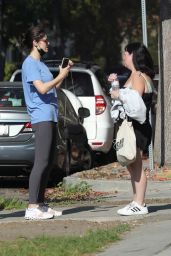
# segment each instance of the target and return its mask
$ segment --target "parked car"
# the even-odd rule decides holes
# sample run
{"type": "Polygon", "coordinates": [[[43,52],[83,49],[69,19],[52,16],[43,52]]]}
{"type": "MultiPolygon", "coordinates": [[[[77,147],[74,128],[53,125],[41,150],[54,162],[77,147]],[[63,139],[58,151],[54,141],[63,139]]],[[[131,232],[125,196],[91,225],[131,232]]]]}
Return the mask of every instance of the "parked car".
{"type": "MultiPolygon", "coordinates": [[[[90,116],[85,119],[83,124],[86,130],[89,144],[94,151],[108,153],[112,146],[114,126],[110,115],[111,101],[107,95],[108,93],[108,89],[106,84],[106,80],[104,79],[104,75],[102,71],[99,66],[93,64],[87,63],[74,63],[74,65],[71,69],[71,71],[68,76],[64,81],[61,86],[63,88],[68,90],[77,96],[81,103],[83,107],[90,109],[90,116]]],[[[53,60],[55,61],[45,61],[54,76],[58,75],[59,69],[59,65],[62,61],[53,60]]],[[[21,81],[21,69],[17,69],[12,75],[10,81],[21,81]]],[[[72,104],[76,110],[76,100],[71,99],[72,104]]]]}
{"type": "MultiPolygon", "coordinates": [[[[34,147],[35,137],[31,126],[30,119],[27,113],[24,97],[22,82],[0,82],[0,166],[19,166],[25,168],[30,169],[34,161],[34,147]]],[[[57,128],[57,149],[55,165],[56,169],[63,170],[67,175],[71,169],[72,170],[77,169],[77,170],[90,169],[93,163],[92,151],[89,145],[85,129],[81,123],[89,114],[89,110],[85,108],[79,107],[77,115],[65,93],[61,88],[58,92],[59,118],[57,128]]]]}

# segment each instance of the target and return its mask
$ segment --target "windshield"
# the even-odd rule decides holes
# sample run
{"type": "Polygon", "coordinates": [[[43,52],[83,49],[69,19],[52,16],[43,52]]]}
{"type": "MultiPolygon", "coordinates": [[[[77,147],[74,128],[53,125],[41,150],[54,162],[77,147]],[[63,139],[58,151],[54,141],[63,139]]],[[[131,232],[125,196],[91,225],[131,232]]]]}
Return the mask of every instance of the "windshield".
{"type": "MultiPolygon", "coordinates": [[[[63,82],[61,85],[61,88],[66,89],[70,91],[77,96],[81,97],[82,96],[94,96],[94,93],[93,86],[90,74],[86,73],[87,72],[74,71],[70,71],[67,77],[63,82]]],[[[55,77],[59,74],[58,73],[57,71],[50,70],[54,77],[55,77]]]]}
{"type": "Polygon", "coordinates": [[[26,106],[24,98],[23,90],[22,88],[6,87],[0,87],[0,107],[24,107],[26,106]]]}

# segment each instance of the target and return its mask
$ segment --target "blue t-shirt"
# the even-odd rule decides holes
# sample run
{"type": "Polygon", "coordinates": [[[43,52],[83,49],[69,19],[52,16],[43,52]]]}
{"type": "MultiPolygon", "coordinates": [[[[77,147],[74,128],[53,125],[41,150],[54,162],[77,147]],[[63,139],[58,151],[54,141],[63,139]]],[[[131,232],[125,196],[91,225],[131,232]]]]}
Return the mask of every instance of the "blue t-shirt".
{"type": "Polygon", "coordinates": [[[44,121],[50,121],[57,122],[58,109],[57,102],[57,96],[56,89],[54,88],[50,90],[45,94],[40,94],[37,90],[35,86],[33,85],[33,81],[37,80],[41,80],[43,82],[47,82],[52,80],[53,76],[46,65],[42,62],[40,60],[36,60],[34,59],[30,56],[28,56],[24,61],[22,67],[22,80],[24,92],[25,99],[27,107],[28,113],[30,115],[32,124],[44,121]]]}

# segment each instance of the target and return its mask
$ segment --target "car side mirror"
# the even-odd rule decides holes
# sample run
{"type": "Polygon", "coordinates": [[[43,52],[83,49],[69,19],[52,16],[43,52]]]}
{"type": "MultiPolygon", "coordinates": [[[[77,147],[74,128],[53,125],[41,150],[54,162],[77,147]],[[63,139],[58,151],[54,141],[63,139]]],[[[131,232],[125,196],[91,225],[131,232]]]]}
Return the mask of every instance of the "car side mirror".
{"type": "Polygon", "coordinates": [[[90,110],[88,108],[80,107],[78,110],[79,117],[84,118],[91,116],[90,115],[90,110]]]}

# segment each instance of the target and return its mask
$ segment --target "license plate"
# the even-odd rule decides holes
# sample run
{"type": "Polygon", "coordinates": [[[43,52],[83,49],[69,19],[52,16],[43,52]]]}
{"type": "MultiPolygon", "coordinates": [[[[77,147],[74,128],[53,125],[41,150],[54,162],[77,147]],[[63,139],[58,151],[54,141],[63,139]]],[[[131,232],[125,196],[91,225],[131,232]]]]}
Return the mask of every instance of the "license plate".
{"type": "Polygon", "coordinates": [[[8,125],[0,125],[0,136],[8,136],[9,132],[9,129],[8,125]]]}

